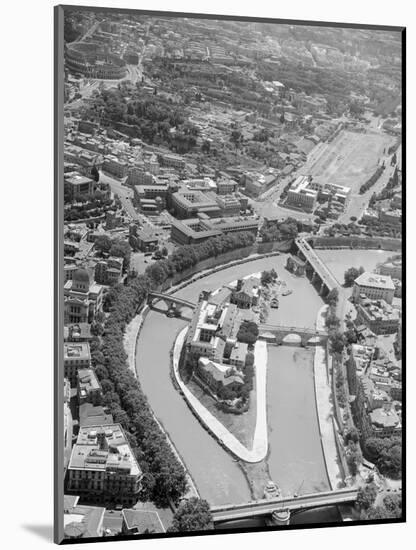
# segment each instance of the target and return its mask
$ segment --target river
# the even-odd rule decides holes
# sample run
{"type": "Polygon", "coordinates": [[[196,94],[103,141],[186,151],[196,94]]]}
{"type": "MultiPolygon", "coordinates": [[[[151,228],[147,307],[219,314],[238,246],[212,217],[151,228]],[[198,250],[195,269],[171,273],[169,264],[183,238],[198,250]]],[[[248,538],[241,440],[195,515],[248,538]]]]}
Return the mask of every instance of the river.
{"type": "MultiPolygon", "coordinates": [[[[191,412],[184,400],[174,387],[170,377],[170,354],[176,335],[187,322],[181,319],[169,318],[157,311],[150,311],[146,318],[139,339],[136,360],[136,368],[140,382],[154,412],[169,434],[203,497],[213,505],[250,501],[250,490],[245,477],[237,462],[208,434],[191,412]]],[[[283,346],[279,347],[269,346],[268,379],[268,420],[270,443],[268,463],[271,476],[286,494],[325,490],[329,487],[320,440],[315,400],[312,360],[312,350],[283,346]]],[[[293,293],[280,299],[280,309],[270,311],[269,323],[279,322],[288,325],[314,326],[317,312],[323,302],[306,277],[295,277],[285,269],[287,254],[276,257],[266,258],[225,269],[194,282],[177,292],[178,296],[196,302],[201,290],[213,290],[228,282],[252,273],[274,268],[293,293]]],[[[301,514],[292,522],[301,523],[303,515],[306,521],[333,521],[339,519],[337,513],[333,510],[322,517],[322,512],[315,516],[301,514]]],[[[361,265],[369,269],[368,263],[348,256],[346,266],[361,265]]],[[[332,251],[342,264],[346,251],[332,251]]],[[[365,251],[363,260],[369,257],[369,251],[365,251]]],[[[384,257],[377,255],[377,262],[384,257]]],[[[322,251],[326,256],[331,251],[322,251]]]]}
{"type": "MultiPolygon", "coordinates": [[[[170,435],[187,466],[203,497],[213,504],[242,502],[250,499],[249,487],[239,466],[227,452],[221,448],[199,423],[171,382],[169,354],[178,331],[185,325],[185,321],[168,317],[152,310],[147,316],[140,335],[136,363],[136,367],[141,384],[153,410],[170,435]]],[[[318,470],[322,470],[322,453],[319,446],[306,449],[297,463],[305,462],[300,474],[285,475],[291,468],[291,454],[297,450],[300,443],[318,438],[311,371],[311,356],[300,362],[294,361],[295,370],[291,369],[295,348],[272,348],[272,361],[281,367],[273,369],[269,394],[269,425],[273,426],[269,463],[273,477],[283,481],[285,490],[292,491],[300,485],[308,470],[308,460],[314,464],[320,463],[318,470]],[[282,400],[286,385],[294,382],[294,376],[300,376],[302,383],[293,385],[290,394],[286,391],[287,400],[282,400]],[[286,407],[296,403],[293,417],[286,407]],[[300,412],[304,407],[306,401],[309,410],[299,417],[300,412]],[[292,439],[296,433],[296,442],[287,443],[286,438],[292,439]],[[282,460],[282,444],[287,449],[282,460]],[[314,455],[312,459],[304,458],[309,453],[314,455]],[[296,425],[296,432],[289,428],[296,425]],[[279,437],[280,427],[283,431],[279,437]]],[[[194,282],[176,294],[195,302],[202,290],[213,290],[225,283],[255,272],[274,267],[293,292],[290,296],[281,298],[281,307],[277,310],[271,310],[270,322],[282,322],[299,325],[297,319],[302,318],[302,322],[312,325],[322,301],[306,278],[298,278],[285,271],[286,255],[263,259],[226,269],[194,282]]],[[[305,481],[305,488],[311,484],[305,481]]]]}

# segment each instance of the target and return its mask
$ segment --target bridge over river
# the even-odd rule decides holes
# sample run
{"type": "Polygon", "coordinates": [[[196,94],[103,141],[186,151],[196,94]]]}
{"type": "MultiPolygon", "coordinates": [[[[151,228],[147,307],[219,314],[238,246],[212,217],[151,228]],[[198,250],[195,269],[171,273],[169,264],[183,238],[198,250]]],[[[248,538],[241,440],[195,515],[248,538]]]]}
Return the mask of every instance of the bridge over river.
{"type": "Polygon", "coordinates": [[[310,244],[305,239],[300,237],[295,240],[295,244],[298,250],[299,256],[306,261],[307,265],[312,269],[312,281],[314,282],[317,276],[321,282],[321,294],[323,294],[326,288],[328,292],[335,288],[339,288],[339,283],[332,273],[316,253],[310,244]]]}
{"type": "Polygon", "coordinates": [[[298,511],[315,508],[355,502],[356,500],[358,491],[354,488],[346,488],[337,490],[304,495],[283,497],[272,499],[264,499],[237,505],[213,506],[211,509],[214,524],[230,521],[262,516],[265,517],[269,516],[275,519],[279,524],[279,517],[282,522],[288,524],[290,515],[298,511]]]}
{"type": "Polygon", "coordinates": [[[279,344],[285,343],[284,342],[285,337],[289,335],[298,335],[301,339],[301,345],[304,346],[314,338],[316,339],[316,343],[321,343],[326,341],[328,337],[327,331],[321,330],[311,327],[300,327],[280,325],[260,324],[259,327],[259,337],[262,339],[268,340],[268,335],[273,335],[274,343],[279,344]]]}
{"type": "Polygon", "coordinates": [[[173,305],[181,307],[187,307],[191,309],[195,309],[196,305],[195,303],[185,299],[179,297],[164,293],[152,291],[147,294],[147,301],[150,306],[159,301],[164,301],[169,308],[173,306],[173,305]]]}

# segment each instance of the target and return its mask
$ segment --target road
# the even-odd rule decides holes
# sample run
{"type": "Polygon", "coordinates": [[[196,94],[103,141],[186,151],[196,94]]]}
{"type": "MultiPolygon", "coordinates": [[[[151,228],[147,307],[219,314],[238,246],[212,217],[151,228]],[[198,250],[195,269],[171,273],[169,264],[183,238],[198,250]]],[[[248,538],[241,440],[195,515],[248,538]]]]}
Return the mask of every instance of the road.
{"type": "Polygon", "coordinates": [[[119,197],[123,208],[128,216],[134,221],[139,221],[139,216],[134,207],[132,203],[133,193],[132,188],[123,185],[123,181],[127,178],[120,180],[116,179],[101,171],[100,172],[100,182],[103,183],[109,184],[112,192],[119,197]]]}
{"type": "Polygon", "coordinates": [[[257,501],[243,505],[216,507],[210,509],[215,523],[216,522],[239,519],[270,514],[274,511],[280,508],[289,508],[292,510],[318,506],[326,506],[355,501],[357,496],[357,489],[341,489],[341,490],[325,492],[309,495],[301,495],[298,497],[288,497],[270,500],[265,500],[257,501]]]}

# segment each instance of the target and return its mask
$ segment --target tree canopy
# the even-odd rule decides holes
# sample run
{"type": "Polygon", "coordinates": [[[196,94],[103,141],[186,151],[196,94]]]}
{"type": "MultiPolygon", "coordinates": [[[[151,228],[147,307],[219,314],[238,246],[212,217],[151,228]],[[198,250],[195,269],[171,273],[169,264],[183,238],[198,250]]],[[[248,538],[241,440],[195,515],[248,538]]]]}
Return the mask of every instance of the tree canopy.
{"type": "Polygon", "coordinates": [[[193,497],[180,504],[180,505],[174,515],[173,521],[171,527],[167,530],[171,532],[205,531],[213,529],[213,523],[209,505],[207,501],[193,497]]]}

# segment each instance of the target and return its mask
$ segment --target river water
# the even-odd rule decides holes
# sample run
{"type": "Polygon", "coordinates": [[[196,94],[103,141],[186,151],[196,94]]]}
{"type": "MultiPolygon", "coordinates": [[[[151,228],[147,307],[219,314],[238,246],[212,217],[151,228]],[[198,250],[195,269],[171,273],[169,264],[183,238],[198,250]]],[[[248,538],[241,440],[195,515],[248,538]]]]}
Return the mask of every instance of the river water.
{"type": "MultiPolygon", "coordinates": [[[[169,434],[195,482],[202,496],[213,505],[244,502],[250,500],[249,486],[238,464],[206,431],[191,412],[184,400],[174,387],[170,377],[170,354],[176,335],[187,322],[181,319],[171,318],[152,310],[147,316],[140,335],[137,349],[136,368],[140,382],[152,409],[169,434]]],[[[320,440],[316,408],[313,375],[313,351],[289,346],[269,347],[267,396],[268,400],[269,452],[268,463],[271,476],[278,484],[284,494],[302,493],[325,490],[329,487],[320,440]]],[[[195,302],[202,290],[214,290],[223,284],[258,271],[275,268],[279,275],[293,291],[292,295],[281,297],[279,309],[270,311],[269,323],[280,322],[286,325],[313,326],[322,301],[309,281],[305,277],[297,278],[284,269],[287,255],[275,257],[262,259],[226,269],[199,280],[178,291],[177,295],[195,302]]],[[[336,508],[329,512],[299,514],[292,522],[301,523],[304,515],[305,522],[339,520],[336,508]]],[[[370,267],[359,258],[355,261],[348,256],[345,269],[351,265],[362,265],[366,268],[370,267]]],[[[331,251],[334,260],[334,253],[342,264],[344,251],[331,251]]],[[[368,258],[369,250],[363,253],[368,258]]]]}

